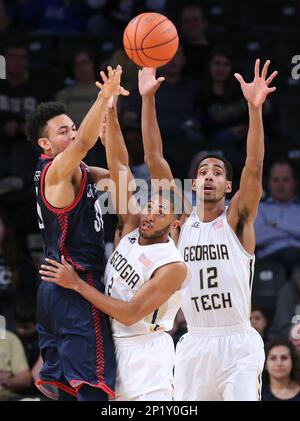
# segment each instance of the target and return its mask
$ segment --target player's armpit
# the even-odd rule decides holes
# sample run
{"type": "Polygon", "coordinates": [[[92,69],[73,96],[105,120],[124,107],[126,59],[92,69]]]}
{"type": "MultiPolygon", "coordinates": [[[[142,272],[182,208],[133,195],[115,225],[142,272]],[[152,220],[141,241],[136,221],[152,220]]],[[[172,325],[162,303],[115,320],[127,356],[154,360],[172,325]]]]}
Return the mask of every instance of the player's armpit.
{"type": "Polygon", "coordinates": [[[95,183],[103,179],[107,179],[110,178],[110,173],[108,169],[99,167],[90,166],[88,167],[92,178],[95,183]]]}

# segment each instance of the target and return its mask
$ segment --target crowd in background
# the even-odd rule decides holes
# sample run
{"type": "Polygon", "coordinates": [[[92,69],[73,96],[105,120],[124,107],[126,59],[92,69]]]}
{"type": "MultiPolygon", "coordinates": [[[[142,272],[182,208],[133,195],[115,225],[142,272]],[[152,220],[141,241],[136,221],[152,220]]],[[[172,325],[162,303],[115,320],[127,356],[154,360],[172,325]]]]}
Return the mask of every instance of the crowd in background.
{"type": "MultiPolygon", "coordinates": [[[[72,119],[78,126],[97,96],[98,89],[95,85],[100,69],[121,64],[123,68],[123,86],[130,91],[130,97],[120,99],[119,114],[134,176],[149,181],[149,172],[144,161],[140,125],[141,105],[137,87],[137,66],[128,59],[122,47],[122,32],[132,17],[147,10],[165,14],[175,23],[179,33],[180,45],[174,58],[157,72],[166,79],[156,96],[157,113],[164,143],[164,152],[176,178],[183,180],[192,177],[196,157],[204,151],[218,151],[233,163],[235,193],[244,163],[248,121],[247,106],[233,72],[239,72],[249,79],[255,58],[271,59],[271,69],[279,71],[276,94],[265,104],[263,112],[265,131],[264,197],[260,205],[255,227],[257,244],[251,322],[266,342],[266,364],[263,399],[300,399],[299,367],[300,349],[300,206],[299,198],[300,150],[298,114],[300,83],[293,75],[292,59],[297,53],[300,30],[300,0],[252,2],[233,0],[222,1],[208,0],[189,1],[183,0],[0,0],[0,53],[6,59],[6,79],[0,80],[0,314],[6,318],[7,341],[0,340],[0,401],[38,395],[33,386],[40,362],[35,319],[35,302],[39,281],[38,270],[44,247],[38,229],[33,178],[38,152],[26,141],[25,128],[26,116],[42,101],[56,100],[64,103],[72,119]]],[[[104,146],[99,141],[84,159],[88,165],[106,166],[104,146]]],[[[104,218],[107,254],[111,251],[117,217],[107,214],[104,218]]],[[[179,311],[171,334],[175,343],[186,330],[184,316],[179,311]]]]}

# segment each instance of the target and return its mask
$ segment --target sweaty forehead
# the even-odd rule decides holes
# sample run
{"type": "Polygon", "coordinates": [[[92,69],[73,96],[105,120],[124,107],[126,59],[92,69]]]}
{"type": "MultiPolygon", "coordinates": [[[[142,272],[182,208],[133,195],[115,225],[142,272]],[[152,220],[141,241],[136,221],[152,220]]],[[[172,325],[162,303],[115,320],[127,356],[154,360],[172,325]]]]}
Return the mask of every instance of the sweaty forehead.
{"type": "Polygon", "coordinates": [[[200,164],[199,165],[199,169],[204,166],[218,167],[223,169],[224,171],[225,167],[224,163],[223,161],[216,158],[208,158],[203,160],[202,160],[200,164]]]}

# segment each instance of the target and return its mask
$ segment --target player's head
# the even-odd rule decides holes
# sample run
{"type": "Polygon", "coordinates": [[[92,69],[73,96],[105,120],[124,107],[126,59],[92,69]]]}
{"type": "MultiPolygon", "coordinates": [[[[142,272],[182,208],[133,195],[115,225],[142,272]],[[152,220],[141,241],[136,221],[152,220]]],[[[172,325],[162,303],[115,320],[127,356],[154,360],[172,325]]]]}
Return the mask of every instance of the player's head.
{"type": "Polygon", "coordinates": [[[176,211],[181,208],[181,200],[177,194],[172,190],[161,190],[158,192],[153,194],[142,211],[141,216],[139,230],[140,236],[154,243],[157,242],[162,242],[166,240],[171,230],[177,228],[179,221],[179,215],[176,211]]]}
{"type": "Polygon", "coordinates": [[[193,181],[193,190],[197,192],[197,195],[200,199],[203,198],[204,202],[217,202],[224,199],[226,194],[231,192],[232,188],[232,166],[225,158],[217,154],[208,154],[201,158],[196,168],[193,181]]]}
{"type": "Polygon", "coordinates": [[[28,140],[46,154],[50,156],[55,156],[64,150],[75,140],[76,128],[74,123],[66,113],[64,105],[57,102],[46,102],[40,104],[29,116],[27,119],[26,130],[28,140]]]}

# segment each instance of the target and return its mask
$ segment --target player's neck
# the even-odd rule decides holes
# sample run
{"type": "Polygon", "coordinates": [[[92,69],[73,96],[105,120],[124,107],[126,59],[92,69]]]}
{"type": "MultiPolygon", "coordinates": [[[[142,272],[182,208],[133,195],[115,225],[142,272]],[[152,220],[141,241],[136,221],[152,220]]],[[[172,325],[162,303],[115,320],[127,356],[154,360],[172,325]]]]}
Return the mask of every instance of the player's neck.
{"type": "Polygon", "coordinates": [[[202,201],[197,207],[197,214],[199,218],[202,222],[210,222],[216,219],[217,218],[224,212],[225,208],[225,201],[215,203],[209,202],[204,203],[204,205],[202,201]]]}
{"type": "Polygon", "coordinates": [[[151,238],[146,238],[139,235],[138,243],[142,246],[151,245],[159,243],[165,243],[169,241],[168,235],[163,235],[159,237],[151,238]]]}

